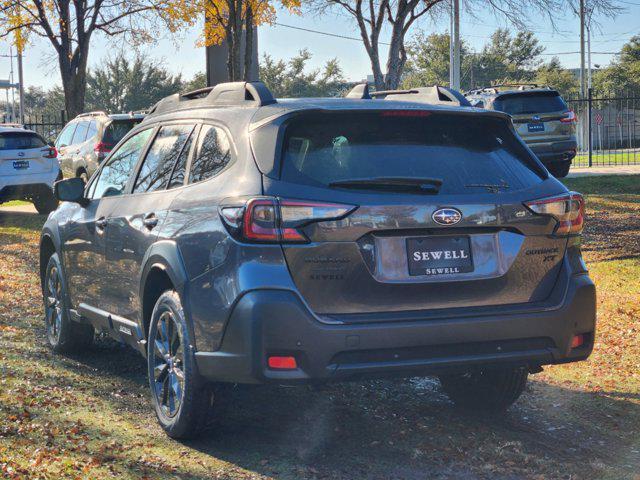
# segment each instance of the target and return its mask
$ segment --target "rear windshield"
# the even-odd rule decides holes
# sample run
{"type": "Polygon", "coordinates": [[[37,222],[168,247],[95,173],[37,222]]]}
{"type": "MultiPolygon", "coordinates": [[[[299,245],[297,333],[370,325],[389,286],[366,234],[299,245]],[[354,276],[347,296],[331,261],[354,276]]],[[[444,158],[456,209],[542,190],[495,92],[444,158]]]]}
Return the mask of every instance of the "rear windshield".
{"type": "Polygon", "coordinates": [[[282,180],[314,186],[327,186],[335,182],[376,178],[433,178],[443,180],[439,190],[440,194],[495,192],[497,184],[499,192],[528,188],[542,181],[534,162],[516,138],[503,119],[487,117],[423,112],[429,116],[412,116],[415,112],[383,111],[341,114],[309,114],[297,117],[287,128],[284,141],[282,180]]]}
{"type": "Polygon", "coordinates": [[[136,125],[142,121],[140,120],[114,120],[107,128],[104,135],[103,142],[108,145],[114,146],[136,125]]]}
{"type": "Polygon", "coordinates": [[[556,92],[542,92],[533,94],[529,93],[523,94],[504,95],[497,98],[494,102],[494,108],[512,115],[525,114],[546,113],[564,111],[569,109],[560,95],[556,92]]]}
{"type": "Polygon", "coordinates": [[[28,149],[46,147],[46,142],[37,134],[33,132],[2,132],[0,135],[0,150],[28,149]]]}

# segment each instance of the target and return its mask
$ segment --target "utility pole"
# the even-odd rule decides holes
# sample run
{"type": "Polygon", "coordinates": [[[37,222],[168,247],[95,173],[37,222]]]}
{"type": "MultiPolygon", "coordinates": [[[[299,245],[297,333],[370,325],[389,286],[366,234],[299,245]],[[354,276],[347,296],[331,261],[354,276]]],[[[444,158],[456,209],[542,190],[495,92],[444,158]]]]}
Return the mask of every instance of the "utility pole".
{"type": "Polygon", "coordinates": [[[451,0],[451,12],[450,57],[450,88],[460,90],[460,7],[460,0],[451,0]]]}
{"type": "Polygon", "coordinates": [[[585,98],[586,93],[585,82],[585,0],[580,0],[579,6],[580,28],[580,90],[581,98],[585,98]]]}
{"type": "Polygon", "coordinates": [[[18,49],[17,56],[18,75],[19,89],[19,123],[22,124],[24,123],[24,81],[23,70],[22,53],[21,49],[18,49]]]}
{"type": "Polygon", "coordinates": [[[590,18],[589,22],[586,27],[587,31],[587,63],[588,67],[587,74],[587,88],[590,89],[592,88],[592,74],[591,51],[591,39],[590,35],[591,31],[590,18]]]}

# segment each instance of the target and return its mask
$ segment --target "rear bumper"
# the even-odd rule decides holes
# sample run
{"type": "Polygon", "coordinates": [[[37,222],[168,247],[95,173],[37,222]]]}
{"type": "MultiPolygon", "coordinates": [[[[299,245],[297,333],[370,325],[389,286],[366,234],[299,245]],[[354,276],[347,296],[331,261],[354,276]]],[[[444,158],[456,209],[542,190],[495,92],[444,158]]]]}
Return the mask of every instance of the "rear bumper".
{"type": "Polygon", "coordinates": [[[535,144],[537,143],[528,144],[529,147],[543,163],[557,162],[562,161],[571,161],[576,156],[577,144],[576,140],[569,140],[565,141],[535,144]]]}
{"type": "Polygon", "coordinates": [[[45,194],[52,194],[52,189],[53,185],[60,175],[60,171],[57,165],[51,171],[43,173],[33,174],[16,175],[0,177],[0,203],[5,201],[29,198],[35,196],[45,194]]]}
{"type": "Polygon", "coordinates": [[[587,274],[571,276],[559,307],[526,313],[390,322],[370,324],[330,324],[319,322],[294,292],[282,290],[255,290],[244,295],[238,302],[227,325],[220,349],[214,352],[196,352],[196,361],[200,374],[210,380],[242,383],[287,382],[301,382],[317,380],[339,380],[362,376],[408,376],[467,370],[490,365],[524,365],[534,368],[542,365],[571,362],[587,359],[593,347],[596,311],[595,288],[587,274]],[[295,370],[272,370],[267,367],[267,355],[295,356],[298,366],[295,370]],[[571,340],[575,334],[585,334],[585,345],[571,350],[571,340]]]}

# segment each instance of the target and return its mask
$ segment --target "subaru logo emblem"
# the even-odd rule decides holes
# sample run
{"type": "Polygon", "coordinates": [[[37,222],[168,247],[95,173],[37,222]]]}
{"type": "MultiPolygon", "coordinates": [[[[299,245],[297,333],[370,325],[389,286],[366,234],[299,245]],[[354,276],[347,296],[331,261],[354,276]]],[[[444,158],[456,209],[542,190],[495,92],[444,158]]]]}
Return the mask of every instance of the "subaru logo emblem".
{"type": "Polygon", "coordinates": [[[24,152],[18,152],[18,156],[20,157],[24,157],[25,153],[24,155],[24,152]]]}
{"type": "Polygon", "coordinates": [[[438,224],[448,226],[456,224],[460,222],[462,218],[462,214],[459,210],[452,208],[443,208],[435,211],[432,215],[432,219],[438,224]]]}
{"type": "Polygon", "coordinates": [[[539,122],[541,119],[542,118],[538,115],[533,115],[532,120],[535,122],[539,122]]]}

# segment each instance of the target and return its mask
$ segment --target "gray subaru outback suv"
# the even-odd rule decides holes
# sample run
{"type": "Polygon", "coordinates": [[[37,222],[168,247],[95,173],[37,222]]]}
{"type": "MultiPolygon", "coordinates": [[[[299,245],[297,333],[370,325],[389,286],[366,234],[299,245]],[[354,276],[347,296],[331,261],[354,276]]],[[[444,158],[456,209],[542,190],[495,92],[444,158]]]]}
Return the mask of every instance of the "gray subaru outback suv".
{"type": "Polygon", "coordinates": [[[61,180],[54,189],[62,204],[49,218],[42,231],[40,261],[47,339],[57,353],[89,346],[97,328],[134,347],[147,359],[151,397],[160,425],[174,438],[197,434],[229,383],[304,383],[382,376],[437,375],[450,398],[462,407],[484,410],[506,409],[522,393],[529,373],[539,372],[544,365],[586,360],[593,347],[595,323],[595,289],[581,256],[580,243],[584,211],[583,198],[553,178],[516,135],[509,117],[499,112],[426,103],[425,96],[373,99],[363,87],[343,99],[275,100],[262,83],[230,83],[164,99],[115,148],[86,186],[80,178],[61,180]]]}

